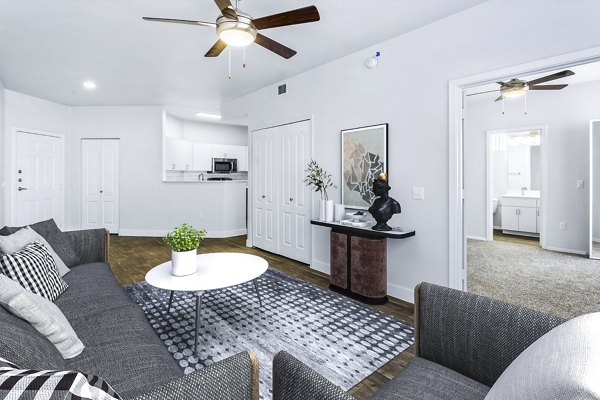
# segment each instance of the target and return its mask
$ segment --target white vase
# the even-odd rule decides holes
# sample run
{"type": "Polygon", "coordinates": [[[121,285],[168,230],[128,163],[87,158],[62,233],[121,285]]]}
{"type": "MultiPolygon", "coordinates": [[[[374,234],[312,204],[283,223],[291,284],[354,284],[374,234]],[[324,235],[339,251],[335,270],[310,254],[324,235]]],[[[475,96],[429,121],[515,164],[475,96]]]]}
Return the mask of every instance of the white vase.
{"type": "Polygon", "coordinates": [[[332,222],[334,218],[334,201],[332,200],[326,200],[325,213],[325,221],[328,222],[332,222]]]}
{"type": "Polygon", "coordinates": [[[320,200],[319,215],[319,220],[321,221],[325,221],[326,213],[326,200],[322,199],[320,200]]]}
{"type": "Polygon", "coordinates": [[[187,251],[177,252],[172,250],[172,275],[177,276],[185,276],[190,275],[196,273],[197,269],[196,258],[196,249],[187,251]]]}
{"type": "Polygon", "coordinates": [[[342,204],[336,204],[334,207],[334,221],[338,222],[344,219],[345,213],[345,206],[342,204]]]}

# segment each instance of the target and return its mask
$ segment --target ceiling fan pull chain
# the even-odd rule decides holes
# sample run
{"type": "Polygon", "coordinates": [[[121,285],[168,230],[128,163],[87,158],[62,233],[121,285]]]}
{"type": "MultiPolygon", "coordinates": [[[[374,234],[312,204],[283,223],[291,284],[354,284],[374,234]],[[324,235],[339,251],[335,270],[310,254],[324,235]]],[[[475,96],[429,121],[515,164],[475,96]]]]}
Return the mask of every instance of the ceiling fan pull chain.
{"type": "Polygon", "coordinates": [[[502,113],[504,116],[505,112],[505,100],[503,96],[502,101],[502,113]]]}
{"type": "Polygon", "coordinates": [[[243,51],[243,68],[246,68],[246,49],[244,46],[243,51]]]}
{"type": "Polygon", "coordinates": [[[228,50],[228,78],[230,79],[232,78],[231,69],[231,47],[229,47],[228,50]]]}
{"type": "Polygon", "coordinates": [[[525,110],[524,114],[527,115],[527,97],[528,93],[526,92],[525,91],[524,98],[524,102],[525,110]]]}

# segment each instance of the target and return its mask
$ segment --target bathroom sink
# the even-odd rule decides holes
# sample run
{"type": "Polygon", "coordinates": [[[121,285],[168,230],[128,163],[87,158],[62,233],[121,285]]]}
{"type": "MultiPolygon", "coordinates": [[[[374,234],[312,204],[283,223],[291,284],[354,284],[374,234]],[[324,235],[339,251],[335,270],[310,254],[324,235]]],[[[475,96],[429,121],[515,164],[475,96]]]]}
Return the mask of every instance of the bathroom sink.
{"type": "Polygon", "coordinates": [[[526,198],[533,199],[540,199],[540,191],[536,190],[526,190],[522,192],[523,191],[517,190],[510,190],[505,194],[500,197],[526,198]]]}

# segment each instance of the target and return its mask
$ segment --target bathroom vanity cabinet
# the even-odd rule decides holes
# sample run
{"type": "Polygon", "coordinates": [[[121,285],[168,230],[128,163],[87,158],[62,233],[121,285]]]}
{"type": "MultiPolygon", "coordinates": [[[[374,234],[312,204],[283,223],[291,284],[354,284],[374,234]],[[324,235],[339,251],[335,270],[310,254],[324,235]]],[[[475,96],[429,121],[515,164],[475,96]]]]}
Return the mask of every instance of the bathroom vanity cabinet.
{"type": "Polygon", "coordinates": [[[502,196],[502,229],[504,233],[513,234],[520,234],[530,236],[539,234],[540,230],[540,201],[539,197],[520,196],[517,195],[513,196],[502,196]]]}

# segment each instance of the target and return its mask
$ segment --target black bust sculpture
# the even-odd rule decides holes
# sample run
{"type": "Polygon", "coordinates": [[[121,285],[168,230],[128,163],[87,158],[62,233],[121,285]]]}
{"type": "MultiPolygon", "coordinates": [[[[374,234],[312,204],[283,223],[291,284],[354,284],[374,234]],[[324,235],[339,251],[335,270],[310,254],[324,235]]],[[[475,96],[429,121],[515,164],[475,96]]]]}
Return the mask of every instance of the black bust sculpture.
{"type": "Polygon", "coordinates": [[[389,196],[388,193],[391,188],[388,184],[386,174],[382,172],[377,179],[373,181],[373,192],[378,198],[374,201],[372,205],[368,210],[377,222],[372,228],[373,230],[382,231],[388,231],[393,229],[386,224],[392,218],[393,214],[401,213],[401,207],[399,202],[389,196]]]}

